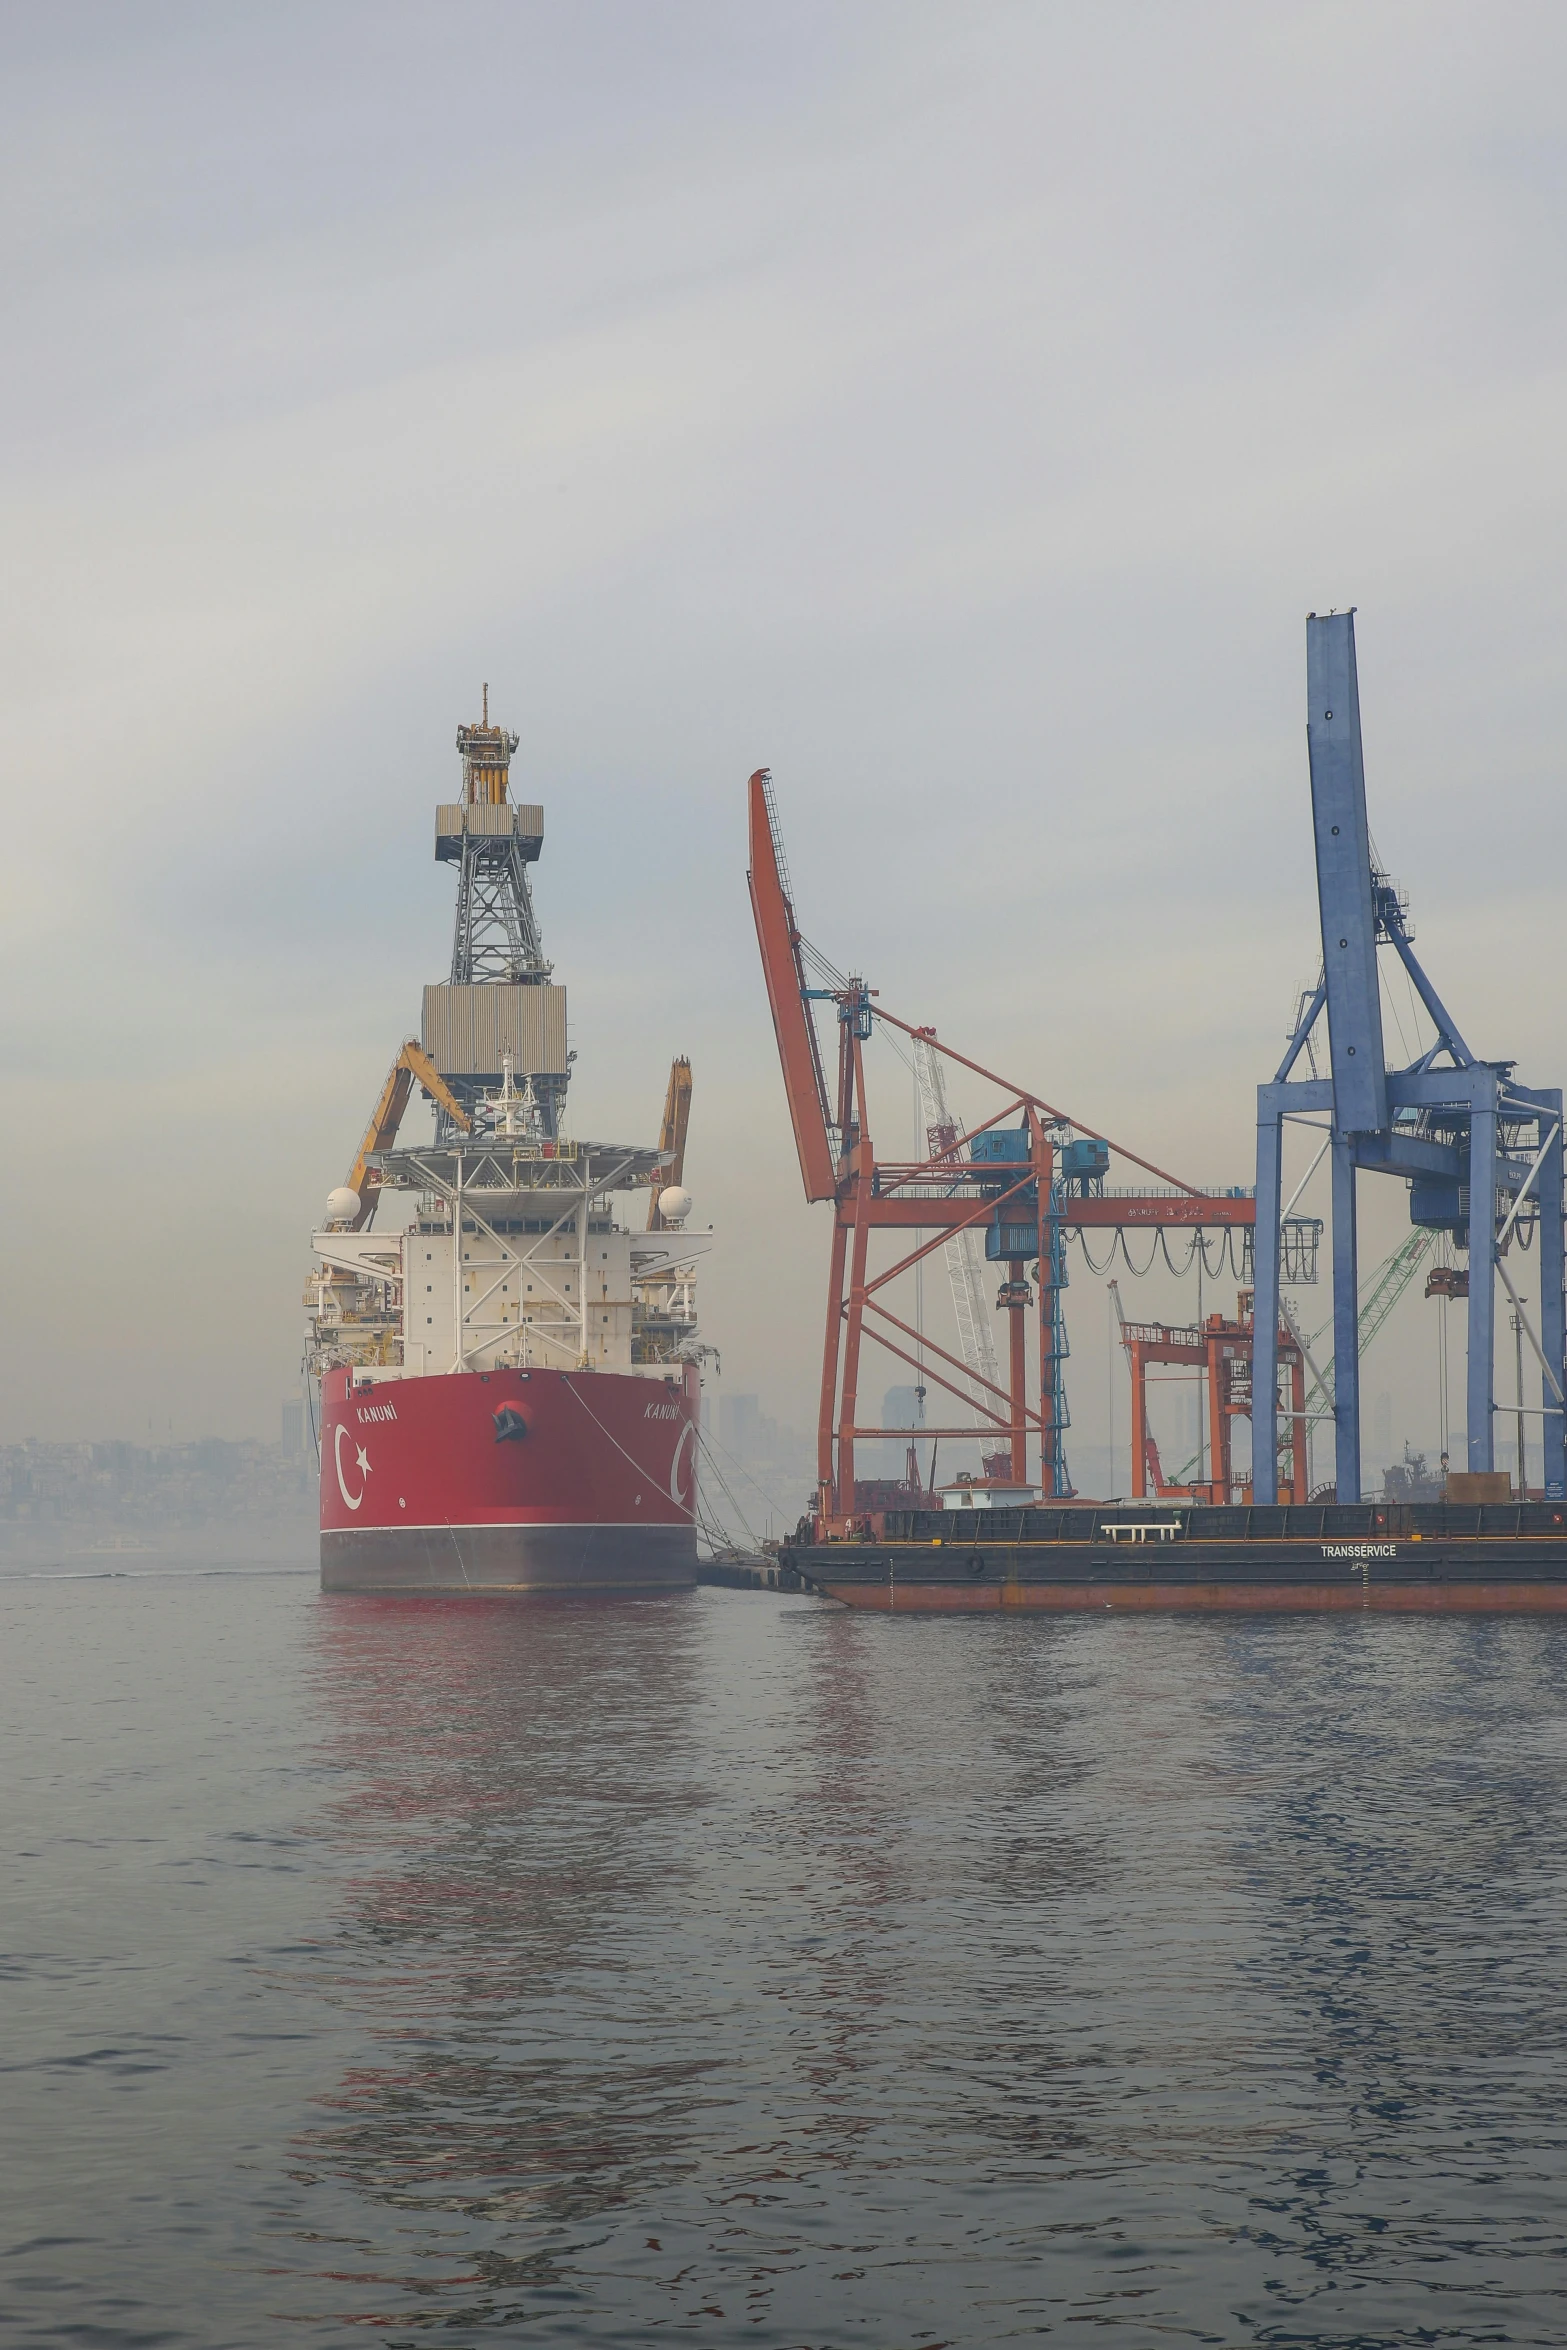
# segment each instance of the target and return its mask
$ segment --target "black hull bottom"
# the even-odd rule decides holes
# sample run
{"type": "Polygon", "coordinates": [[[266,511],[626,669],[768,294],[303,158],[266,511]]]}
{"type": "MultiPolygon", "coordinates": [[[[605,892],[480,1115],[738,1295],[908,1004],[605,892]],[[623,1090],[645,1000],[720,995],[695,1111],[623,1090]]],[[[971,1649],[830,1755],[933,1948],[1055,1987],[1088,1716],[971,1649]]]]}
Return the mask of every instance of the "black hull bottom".
{"type": "Polygon", "coordinates": [[[321,1537],[321,1589],[327,1592],[387,1593],[438,1592],[496,1593],[529,1591],[628,1594],[690,1587],[696,1578],[696,1537],[690,1527],[513,1524],[500,1526],[323,1531],[321,1537]]]}

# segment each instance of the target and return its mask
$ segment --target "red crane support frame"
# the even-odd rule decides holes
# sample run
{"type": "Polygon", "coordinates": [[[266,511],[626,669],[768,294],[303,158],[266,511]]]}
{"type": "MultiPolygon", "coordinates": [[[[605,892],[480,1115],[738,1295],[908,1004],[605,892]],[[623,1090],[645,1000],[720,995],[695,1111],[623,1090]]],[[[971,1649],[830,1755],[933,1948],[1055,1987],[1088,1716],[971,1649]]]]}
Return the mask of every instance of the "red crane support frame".
{"type": "MultiPolygon", "coordinates": [[[[1022,1258],[1009,1258],[1000,1297],[1010,1321],[1008,1386],[994,1386],[892,1312],[876,1294],[964,1229],[989,1222],[1000,1207],[1035,1185],[1037,1212],[1033,1254],[1046,1268],[1056,1149],[1052,1129],[1099,1141],[1171,1191],[1067,1198],[1053,1210],[1069,1226],[1103,1229],[1252,1227],[1256,1217],[1251,1196],[1200,1190],[954,1049],[878,1004],[860,978],[811,991],[772,807],[769,770],[749,778],[749,883],[761,957],[806,1199],[834,1203],[818,1421],[818,1526],[828,1537],[856,1531],[854,1448],[857,1440],[910,1434],[862,1423],[857,1412],[861,1354],[867,1337],[982,1416],[984,1425],[924,1426],[925,1437],[1008,1439],[1014,1483],[1025,1485],[1028,1438],[1044,1436],[1049,1398],[1027,1401],[1025,1311],[1031,1301],[1022,1258]],[[927,1045],[1008,1095],[1004,1108],[924,1161],[878,1163],[870,1136],[862,1047],[876,1019],[927,1045]],[[956,1196],[953,1186],[975,1177],[968,1151],[974,1137],[1020,1112],[1029,1137],[1027,1162],[1003,1162],[1016,1179],[981,1196],[956,1196]],[[837,1099],[831,1108],[810,1003],[813,992],[827,995],[836,1004],[840,1039],[837,1099]],[[885,1271],[869,1274],[869,1235],[888,1228],[927,1235],[885,1271]],[[883,1322],[967,1381],[962,1388],[874,1326],[883,1322]]],[[[1042,1337],[1053,1305],[1048,1285],[1039,1283],[1042,1337]]]]}
{"type": "MultiPolygon", "coordinates": [[[[1233,1420],[1251,1417],[1252,1328],[1249,1291],[1242,1291],[1235,1320],[1217,1314],[1194,1326],[1121,1322],[1121,1341],[1129,1360],[1132,1396],[1131,1437],[1133,1499],[1184,1500],[1212,1503],[1251,1502],[1250,1483],[1235,1476],[1232,1452],[1233,1420]],[[1186,1484],[1166,1481],[1147,1418],[1148,1366],[1155,1364],[1193,1369],[1202,1388],[1211,1476],[1186,1484]]],[[[1299,1344],[1287,1326],[1281,1325],[1278,1343],[1279,1368],[1289,1378],[1290,1408],[1287,1418],[1289,1473],[1280,1479],[1280,1500],[1306,1501],[1308,1484],[1304,1362],[1299,1344]]]]}

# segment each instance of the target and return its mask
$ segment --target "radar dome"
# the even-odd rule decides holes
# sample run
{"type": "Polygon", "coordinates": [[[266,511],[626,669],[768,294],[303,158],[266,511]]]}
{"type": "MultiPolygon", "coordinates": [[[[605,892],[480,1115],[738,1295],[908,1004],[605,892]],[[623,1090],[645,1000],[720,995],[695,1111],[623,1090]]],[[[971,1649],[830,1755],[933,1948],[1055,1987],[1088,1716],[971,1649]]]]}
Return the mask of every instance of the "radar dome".
{"type": "Polygon", "coordinates": [[[327,1223],[331,1225],[342,1225],[351,1223],[359,1214],[362,1205],[359,1193],[347,1186],[337,1186],[329,1193],[326,1204],[327,1223]]]}
{"type": "Polygon", "coordinates": [[[660,1192],[657,1204],[661,1218],[666,1224],[674,1226],[682,1225],[690,1214],[693,1204],[692,1195],[682,1186],[668,1186],[660,1192]]]}

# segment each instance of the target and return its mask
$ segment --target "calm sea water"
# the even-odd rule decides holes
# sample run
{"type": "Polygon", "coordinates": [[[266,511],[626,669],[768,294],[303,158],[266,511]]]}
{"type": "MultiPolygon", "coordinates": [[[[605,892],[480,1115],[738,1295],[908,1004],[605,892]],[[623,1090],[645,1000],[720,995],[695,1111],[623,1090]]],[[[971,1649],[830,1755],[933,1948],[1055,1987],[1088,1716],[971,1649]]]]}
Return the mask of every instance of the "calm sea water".
{"type": "Polygon", "coordinates": [[[1034,2340],[1127,2345],[1550,2344],[1567,2341],[1567,1626],[1525,1622],[873,1619],[799,1599],[709,1593],[630,1605],[322,1600],[303,1577],[228,1576],[0,1584],[4,1676],[0,2339],[22,2345],[636,2343],[929,2346],[1034,2340]]]}

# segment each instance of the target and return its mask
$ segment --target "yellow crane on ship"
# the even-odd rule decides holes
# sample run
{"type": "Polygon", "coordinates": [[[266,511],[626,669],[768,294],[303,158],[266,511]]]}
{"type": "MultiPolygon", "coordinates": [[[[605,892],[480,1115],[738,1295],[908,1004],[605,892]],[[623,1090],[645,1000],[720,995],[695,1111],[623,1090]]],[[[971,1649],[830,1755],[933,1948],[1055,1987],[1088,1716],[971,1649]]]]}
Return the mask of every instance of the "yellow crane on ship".
{"type": "MultiPolygon", "coordinates": [[[[471,1119],[418,1039],[408,1038],[393,1063],[359,1145],[344,1186],[360,1199],[359,1211],[344,1229],[357,1232],[369,1226],[378,1203],[381,1175],[370,1163],[373,1155],[392,1148],[415,1085],[465,1133],[472,1131],[471,1119]]],[[[662,1189],[681,1185],[692,1095],[691,1063],[685,1055],[672,1062],[660,1133],[659,1152],[672,1154],[653,1191],[648,1218],[648,1230],[667,1229],[658,1204],[662,1189]]]]}
{"type": "Polygon", "coordinates": [[[356,1232],[369,1226],[377,1205],[381,1180],[379,1172],[369,1164],[372,1154],[392,1148],[415,1083],[464,1132],[471,1131],[471,1119],[441,1075],[432,1058],[416,1039],[409,1038],[394,1061],[360,1144],[345,1186],[359,1197],[360,1209],[346,1229],[356,1232]]]}
{"type": "Polygon", "coordinates": [[[689,1058],[681,1055],[672,1062],[659,1140],[659,1151],[673,1153],[671,1160],[655,1177],[646,1228],[652,1231],[670,1229],[658,1206],[663,1189],[682,1187],[684,1159],[692,1096],[692,1076],[689,1058]]]}

